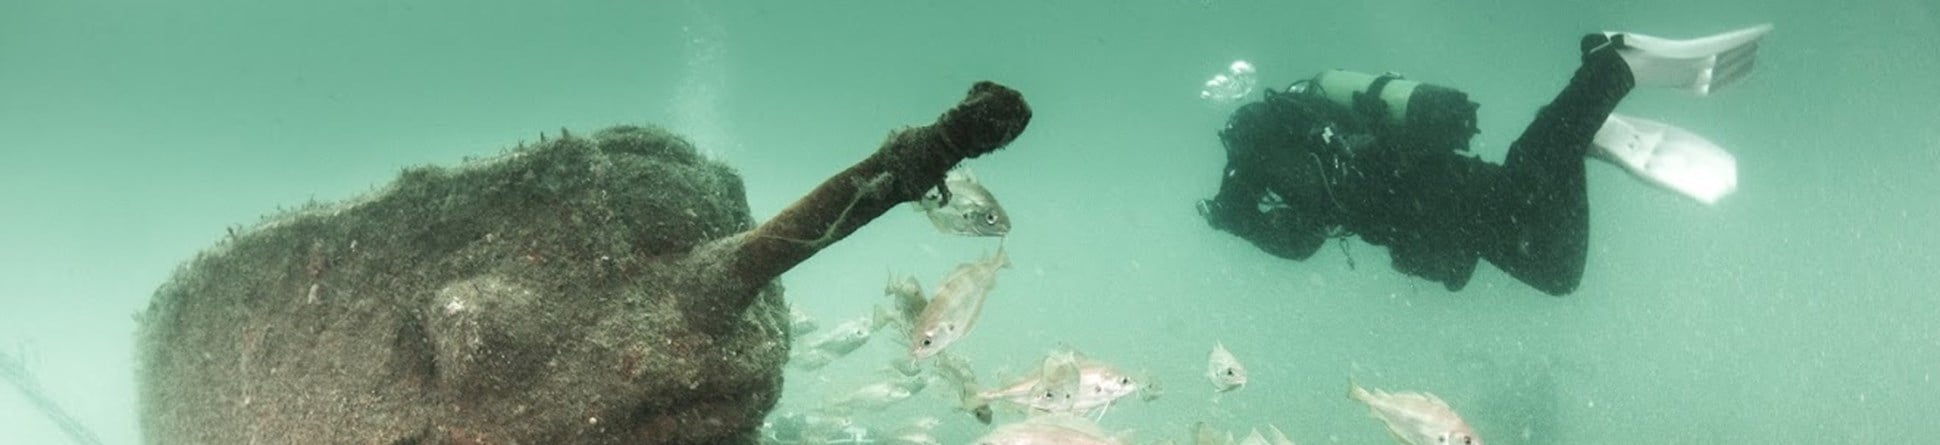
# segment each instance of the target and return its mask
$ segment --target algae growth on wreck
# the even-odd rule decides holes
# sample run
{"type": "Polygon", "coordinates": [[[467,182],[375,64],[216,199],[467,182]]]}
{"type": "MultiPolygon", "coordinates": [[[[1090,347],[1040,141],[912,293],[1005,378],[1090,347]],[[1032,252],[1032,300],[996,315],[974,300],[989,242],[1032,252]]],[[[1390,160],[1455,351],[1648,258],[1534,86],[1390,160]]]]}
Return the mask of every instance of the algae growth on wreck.
{"type": "MultiPolygon", "coordinates": [[[[1185,443],[1200,421],[1223,432],[1275,425],[1300,443],[1388,443],[1387,432],[1345,393],[1350,380],[1372,389],[1431,392],[1456,407],[1489,443],[1892,443],[1940,435],[1924,414],[1940,403],[1940,307],[1933,304],[1940,139],[1931,121],[1940,90],[1921,80],[1940,67],[1940,6],[1919,0],[1840,4],[1787,1],[1286,2],[1170,0],[1100,6],[1089,2],[639,2],[518,5],[451,1],[221,2],[24,1],[0,7],[0,322],[0,349],[33,384],[0,387],[0,443],[72,443],[64,428],[88,428],[104,444],[154,443],[197,422],[310,429],[374,427],[374,438],[487,439],[482,422],[427,432],[428,420],[460,408],[560,428],[623,425],[652,413],[645,386],[598,381],[576,390],[550,379],[677,371],[625,359],[661,326],[628,317],[626,304],[655,298],[618,283],[651,281],[652,256],[763,223],[876,149],[890,130],[927,123],[977,80],[994,80],[1028,94],[1040,120],[1006,152],[969,162],[1014,221],[1003,270],[974,331],[954,345],[984,383],[1008,383],[1061,344],[1160,384],[1158,399],[1120,401],[1098,422],[1104,430],[1185,443]],[[1257,70],[1255,95],[1332,68],[1388,73],[1460,89],[1482,104],[1471,154],[1495,162],[1576,65],[1581,35],[1608,29],[1684,38],[1773,22],[1752,77],[1706,98],[1640,87],[1618,109],[1684,126],[1730,149],[1740,162],[1740,191],[1713,206],[1694,205],[1600,164],[1589,164],[1590,252],[1581,287],[1567,298],[1550,298],[1487,266],[1459,293],[1393,271],[1385,248],[1335,240],[1304,262],[1285,261],[1207,225],[1192,204],[1217,192],[1224,159],[1218,134],[1233,108],[1198,96],[1209,77],[1244,59],[1257,70]],[[627,173],[484,181],[491,165],[590,173],[605,163],[649,170],[655,156],[603,151],[600,128],[660,126],[690,142],[697,160],[665,163],[700,179],[674,220],[634,219],[671,200],[585,188],[627,173]],[[157,293],[212,295],[208,329],[172,331],[214,354],[147,357],[140,335],[163,328],[157,293]],[[258,375],[270,381],[371,382],[349,392],[254,387],[221,393],[146,375],[137,363],[164,361],[219,376],[258,375]],[[145,401],[171,397],[241,413],[312,401],[332,416],[197,417],[144,425],[145,401]],[[1212,402],[1205,353],[1222,343],[1249,369],[1249,384],[1212,402]],[[600,390],[597,400],[557,413],[491,401],[600,390]],[[192,278],[217,271],[246,272],[265,291],[252,295],[192,278]],[[297,351],[369,354],[368,359],[296,363],[297,351]],[[557,165],[508,157],[523,140],[526,152],[560,149],[557,165]],[[746,200],[704,197],[735,188],[715,165],[733,166],[746,200]],[[443,208],[470,215],[395,226],[443,208]],[[508,188],[433,190],[465,181],[499,182],[508,188]],[[460,387],[487,394],[472,400],[439,399],[460,387]],[[579,261],[591,266],[563,276],[546,267],[579,261]],[[397,230],[325,224],[383,220],[397,230]],[[427,200],[384,202],[411,186],[427,200]],[[250,314],[278,316],[279,324],[241,322],[250,314]],[[411,295],[367,292],[390,283],[411,295]],[[57,403],[67,422],[41,415],[57,403]],[[603,354],[622,363],[573,362],[603,354]]],[[[940,236],[920,213],[894,209],[780,277],[785,294],[759,294],[747,324],[786,329],[784,302],[826,330],[873,314],[889,277],[913,276],[930,292],[955,266],[995,252],[995,240],[940,236]]],[[[780,366],[766,417],[739,423],[761,433],[820,421],[844,439],[882,440],[922,423],[943,443],[964,443],[989,432],[942,382],[844,425],[810,413],[900,374],[897,332],[879,329],[867,343],[815,370],[781,364],[778,351],[742,357],[780,366]]],[[[722,414],[758,392],[716,395],[722,414]]],[[[1024,417],[998,407],[993,424],[1024,417]]],[[[688,341],[741,344],[752,337],[688,341]]]]}

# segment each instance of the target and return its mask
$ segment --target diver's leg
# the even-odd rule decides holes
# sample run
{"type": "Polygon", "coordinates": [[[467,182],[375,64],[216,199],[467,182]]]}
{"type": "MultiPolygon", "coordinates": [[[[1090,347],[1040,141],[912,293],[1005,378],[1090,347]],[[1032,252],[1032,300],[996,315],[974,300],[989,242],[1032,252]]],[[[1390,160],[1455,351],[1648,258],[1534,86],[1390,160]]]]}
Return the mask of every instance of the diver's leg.
{"type": "Polygon", "coordinates": [[[1571,293],[1580,282],[1587,254],[1588,212],[1585,179],[1585,156],[1598,129],[1635,83],[1629,68],[1602,34],[1595,34],[1585,37],[1583,61],[1566,88],[1545,106],[1511,147],[1492,200],[1493,238],[1481,249],[1485,258],[1518,279],[1553,296],[1571,293]]]}

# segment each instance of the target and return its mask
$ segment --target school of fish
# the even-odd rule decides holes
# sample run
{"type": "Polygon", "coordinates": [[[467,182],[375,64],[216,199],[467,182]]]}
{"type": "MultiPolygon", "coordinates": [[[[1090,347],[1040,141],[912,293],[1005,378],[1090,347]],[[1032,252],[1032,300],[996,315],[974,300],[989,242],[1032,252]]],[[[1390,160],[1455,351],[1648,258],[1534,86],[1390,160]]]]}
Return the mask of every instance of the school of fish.
{"type": "MultiPolygon", "coordinates": [[[[979,383],[972,361],[949,349],[969,338],[996,286],[997,276],[1012,265],[1002,240],[1012,229],[1009,215],[967,166],[948,171],[944,181],[913,204],[942,235],[998,238],[994,253],[955,266],[927,295],[916,276],[892,275],[883,288],[889,304],[875,306],[872,312],[825,328],[806,313],[789,308],[790,367],[803,372],[816,372],[865,348],[878,331],[887,328],[903,351],[888,358],[874,381],[826,395],[819,407],[807,411],[776,413],[761,427],[763,445],[877,444],[916,445],[942,444],[934,431],[948,420],[923,415],[899,423],[864,425],[855,419],[894,410],[939,383],[954,390],[955,408],[983,425],[997,424],[970,443],[978,445],[1127,445],[1135,443],[1130,429],[1112,432],[1099,425],[1110,409],[1132,395],[1150,401],[1162,392],[1156,382],[1103,360],[1091,358],[1067,344],[1057,344],[1024,372],[989,388],[979,383]],[[996,424],[999,413],[1014,420],[996,424]]],[[[1368,390],[1350,382],[1348,399],[1363,404],[1397,442],[1406,445],[1481,445],[1481,439],[1448,403],[1430,393],[1368,390]]],[[[1203,364],[1211,403],[1250,384],[1247,369],[1223,341],[1215,341],[1203,364]]],[[[1186,445],[1294,445],[1294,441],[1276,425],[1254,428],[1241,435],[1199,422],[1187,433],[1186,445]]],[[[1182,444],[1163,438],[1151,444],[1182,444]]]]}

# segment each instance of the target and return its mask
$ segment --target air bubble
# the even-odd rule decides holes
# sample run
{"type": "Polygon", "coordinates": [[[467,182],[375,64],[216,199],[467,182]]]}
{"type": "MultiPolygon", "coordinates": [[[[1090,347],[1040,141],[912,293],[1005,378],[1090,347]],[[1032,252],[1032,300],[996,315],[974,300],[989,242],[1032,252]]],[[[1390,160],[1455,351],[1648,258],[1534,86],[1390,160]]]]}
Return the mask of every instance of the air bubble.
{"type": "Polygon", "coordinates": [[[1201,98],[1223,103],[1242,99],[1250,95],[1257,86],[1257,78],[1254,67],[1250,63],[1243,60],[1236,60],[1223,72],[1217,73],[1210,79],[1206,81],[1201,92],[1201,98]]]}

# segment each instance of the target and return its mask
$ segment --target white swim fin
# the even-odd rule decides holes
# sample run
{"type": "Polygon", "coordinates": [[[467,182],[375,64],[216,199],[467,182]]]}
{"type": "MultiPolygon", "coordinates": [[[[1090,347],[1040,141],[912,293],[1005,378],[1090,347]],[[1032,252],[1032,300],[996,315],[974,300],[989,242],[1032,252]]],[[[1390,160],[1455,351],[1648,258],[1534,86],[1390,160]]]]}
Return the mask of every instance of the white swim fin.
{"type": "Polygon", "coordinates": [[[1610,31],[1603,33],[1614,41],[1620,41],[1619,54],[1631,68],[1637,85],[1674,88],[1689,91],[1699,96],[1706,96],[1714,90],[1734,83],[1749,74],[1755,64],[1756,52],[1760,39],[1774,28],[1770,23],[1708,36],[1686,40],[1674,40],[1633,33],[1610,31]]]}
{"type": "Polygon", "coordinates": [[[1737,189],[1736,159],[1721,147],[1689,131],[1657,121],[1612,113],[1595,135],[1591,156],[1621,167],[1644,181],[1710,205],[1737,189]]]}

